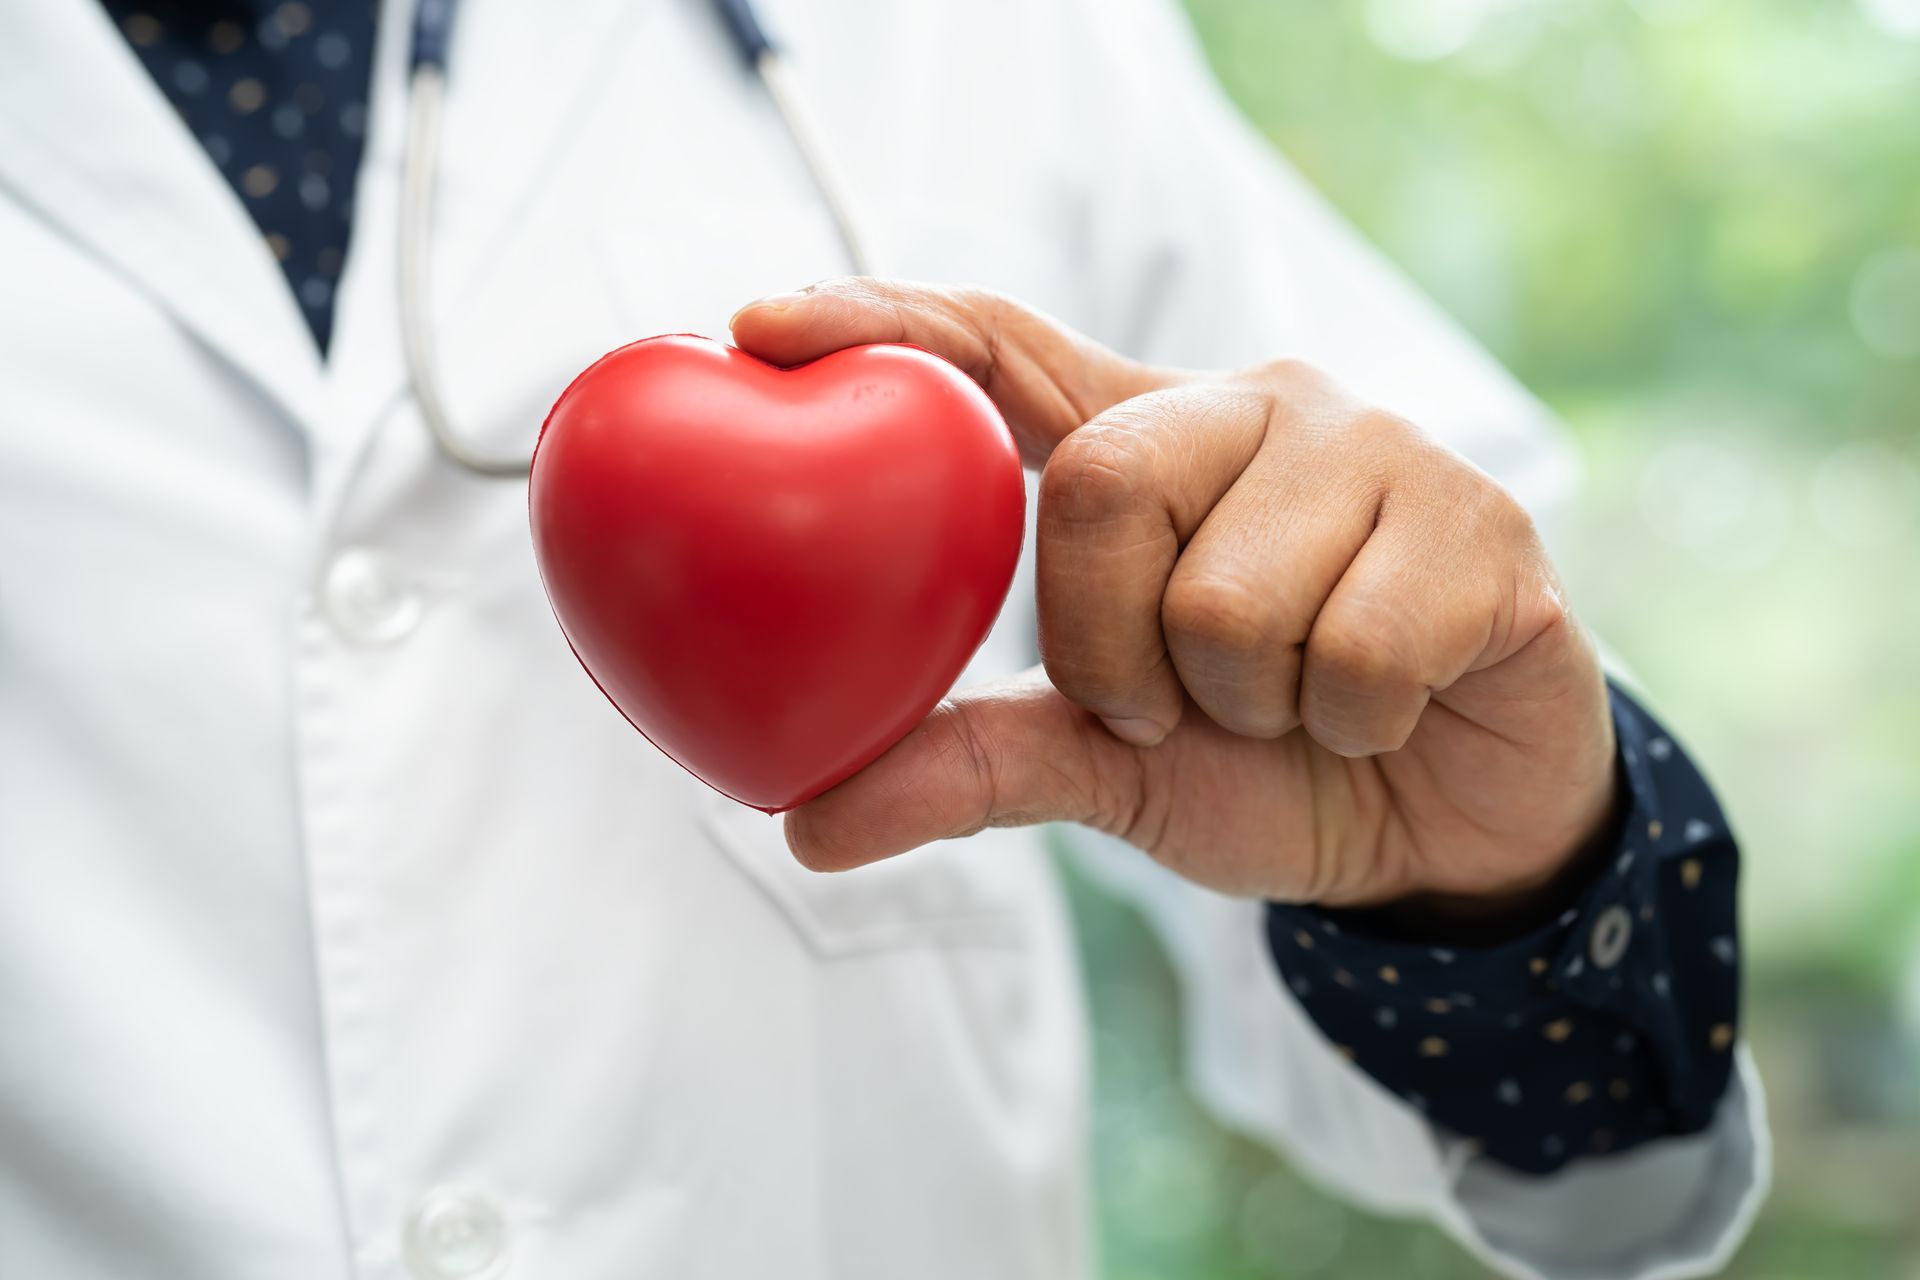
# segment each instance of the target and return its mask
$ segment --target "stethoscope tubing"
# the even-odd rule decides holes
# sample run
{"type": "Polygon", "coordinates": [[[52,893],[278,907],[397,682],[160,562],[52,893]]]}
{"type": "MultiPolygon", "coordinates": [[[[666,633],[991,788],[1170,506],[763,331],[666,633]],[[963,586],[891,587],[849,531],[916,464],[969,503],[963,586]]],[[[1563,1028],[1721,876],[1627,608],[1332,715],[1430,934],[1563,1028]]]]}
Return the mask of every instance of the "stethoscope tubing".
{"type": "MultiPolygon", "coordinates": [[[[470,448],[454,428],[439,381],[431,321],[429,257],[435,184],[455,0],[421,0],[416,10],[410,59],[409,112],[403,162],[400,239],[398,249],[399,301],[403,357],[416,405],[437,450],[448,461],[473,474],[493,478],[524,478],[531,468],[531,456],[493,456],[470,448]]],[[[717,14],[743,60],[761,83],[809,171],[855,274],[877,274],[844,180],[822,133],[778,48],[768,36],[749,0],[713,0],[717,14]]]]}

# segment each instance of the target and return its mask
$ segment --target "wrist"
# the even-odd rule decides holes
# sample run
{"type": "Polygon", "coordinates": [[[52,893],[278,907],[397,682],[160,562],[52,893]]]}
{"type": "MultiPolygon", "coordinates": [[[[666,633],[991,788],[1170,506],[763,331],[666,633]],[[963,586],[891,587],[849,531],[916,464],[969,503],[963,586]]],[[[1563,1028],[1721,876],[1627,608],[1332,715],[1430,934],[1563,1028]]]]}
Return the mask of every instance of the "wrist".
{"type": "Polygon", "coordinates": [[[1383,901],[1348,909],[1368,916],[1382,934],[1425,944],[1492,945],[1536,929],[1577,903],[1614,857],[1633,796],[1616,760],[1592,798],[1576,838],[1564,844],[1555,856],[1482,888],[1422,887],[1383,901]]]}

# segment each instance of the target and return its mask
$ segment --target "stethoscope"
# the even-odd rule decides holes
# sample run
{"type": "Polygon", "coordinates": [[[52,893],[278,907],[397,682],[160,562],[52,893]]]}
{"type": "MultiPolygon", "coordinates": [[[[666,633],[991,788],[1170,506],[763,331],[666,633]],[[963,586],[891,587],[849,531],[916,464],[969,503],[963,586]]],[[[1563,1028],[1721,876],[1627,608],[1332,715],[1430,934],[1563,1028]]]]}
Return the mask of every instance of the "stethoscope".
{"type": "MultiPolygon", "coordinates": [[[[475,474],[492,477],[525,477],[532,458],[489,456],[467,447],[454,429],[443,401],[432,352],[428,268],[434,182],[452,23],[458,0],[420,0],[415,16],[410,59],[410,114],[403,164],[402,219],[398,256],[403,357],[414,397],[436,447],[447,460],[475,474]]],[[[783,121],[832,218],[851,265],[858,274],[873,274],[872,264],[839,173],[781,55],[760,22],[750,0],[710,0],[741,57],[758,78],[783,121]]]]}

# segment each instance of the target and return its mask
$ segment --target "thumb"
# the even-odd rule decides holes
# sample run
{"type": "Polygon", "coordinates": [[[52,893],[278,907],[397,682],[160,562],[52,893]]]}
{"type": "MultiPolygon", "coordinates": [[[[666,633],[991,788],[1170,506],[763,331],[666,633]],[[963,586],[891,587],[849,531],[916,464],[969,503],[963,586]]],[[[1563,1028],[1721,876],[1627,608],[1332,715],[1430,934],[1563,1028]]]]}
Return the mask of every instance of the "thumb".
{"type": "Polygon", "coordinates": [[[1062,438],[1114,404],[1169,384],[1179,375],[1137,364],[1041,313],[991,291],[866,278],[844,278],[818,283],[799,293],[776,294],[747,304],[729,322],[734,341],[744,351],[784,367],[802,363],[850,346],[873,343],[911,343],[950,361],[980,384],[1005,417],[1030,465],[1039,466],[1062,438]]]}
{"type": "Polygon", "coordinates": [[[935,840],[969,834],[984,828],[1070,820],[1117,831],[1140,806],[1143,752],[1114,738],[1091,716],[1056,692],[1038,667],[1022,676],[947,699],[908,735],[863,770],[786,815],[785,832],[791,851],[802,864],[816,871],[846,870],[894,856],[935,840]]]}

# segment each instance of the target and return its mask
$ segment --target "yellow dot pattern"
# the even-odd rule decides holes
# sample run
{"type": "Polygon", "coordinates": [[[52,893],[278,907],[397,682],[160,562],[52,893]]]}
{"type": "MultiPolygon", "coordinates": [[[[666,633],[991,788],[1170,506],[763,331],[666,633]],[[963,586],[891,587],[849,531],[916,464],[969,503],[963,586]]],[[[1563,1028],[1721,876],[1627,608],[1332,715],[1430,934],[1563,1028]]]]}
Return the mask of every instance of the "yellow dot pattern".
{"type": "Polygon", "coordinates": [[[354,192],[364,143],[376,0],[338,0],[323,6],[292,0],[277,4],[195,4],[188,0],[103,0],[116,25],[211,163],[223,174],[261,234],[260,254],[279,266],[320,349],[328,348],[333,322],[336,289],[346,265],[354,192]]]}

